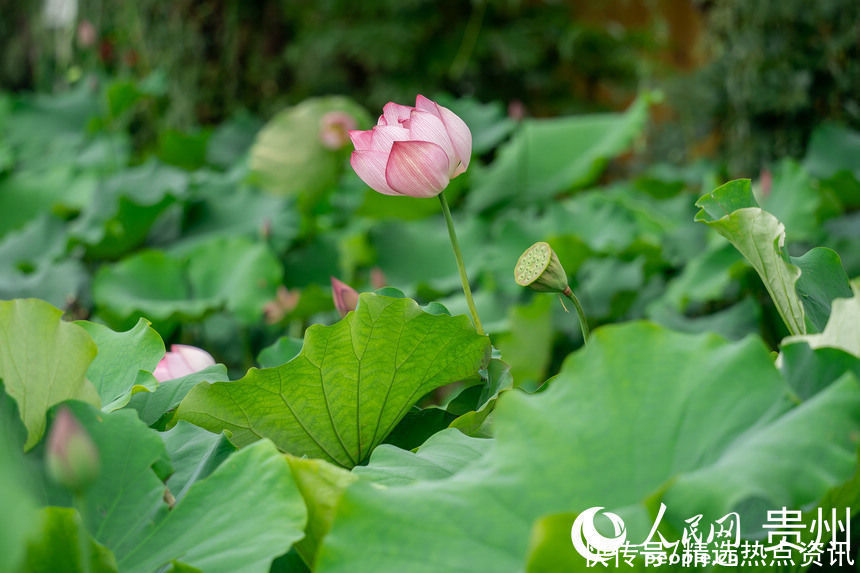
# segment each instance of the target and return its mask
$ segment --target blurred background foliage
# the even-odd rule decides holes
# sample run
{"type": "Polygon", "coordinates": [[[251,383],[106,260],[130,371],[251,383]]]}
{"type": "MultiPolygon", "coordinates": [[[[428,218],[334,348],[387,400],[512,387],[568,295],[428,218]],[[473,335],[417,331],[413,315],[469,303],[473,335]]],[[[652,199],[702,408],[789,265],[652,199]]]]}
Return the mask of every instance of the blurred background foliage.
{"type": "MultiPolygon", "coordinates": [[[[374,109],[391,100],[408,100],[420,91],[443,91],[511,105],[514,114],[545,115],[624,108],[643,87],[661,87],[668,97],[660,115],[667,121],[655,130],[653,152],[680,162],[703,155],[724,157],[733,175],[751,175],[778,157],[802,155],[813,128],[825,118],[860,127],[860,4],[852,0],[763,0],[757,3],[740,0],[613,0],[609,2],[498,0],[376,0],[372,2],[272,0],[199,0],[163,1],[79,0],[72,29],[52,24],[42,1],[2,0],[0,27],[0,87],[13,90],[50,91],[94,68],[117,77],[143,78],[157,71],[163,79],[165,97],[156,119],[166,128],[184,129],[216,123],[244,109],[267,118],[284,106],[315,95],[346,94],[374,109]]],[[[155,134],[142,133],[138,142],[154,142],[155,134]]]]}

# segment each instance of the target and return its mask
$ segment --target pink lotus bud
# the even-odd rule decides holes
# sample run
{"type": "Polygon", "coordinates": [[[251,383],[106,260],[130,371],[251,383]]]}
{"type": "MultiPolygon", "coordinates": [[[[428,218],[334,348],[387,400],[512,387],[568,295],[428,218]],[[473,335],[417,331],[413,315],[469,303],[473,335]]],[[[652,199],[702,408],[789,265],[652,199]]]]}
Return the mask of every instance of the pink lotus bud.
{"type": "Polygon", "coordinates": [[[342,111],[333,111],[326,114],[321,118],[320,127],[320,139],[325,147],[332,150],[336,150],[345,146],[349,141],[349,132],[356,129],[358,125],[354,117],[347,113],[342,111]]]}
{"type": "Polygon", "coordinates": [[[519,100],[511,100],[508,105],[508,117],[515,121],[519,121],[523,120],[526,115],[526,109],[524,104],[519,100]]]}
{"type": "Polygon", "coordinates": [[[350,286],[331,276],[332,293],[334,304],[341,317],[345,316],[350,311],[355,310],[358,303],[359,293],[350,286]]]}
{"type": "Polygon", "coordinates": [[[78,491],[85,489],[89,485],[98,477],[100,466],[98,450],[90,437],[71,412],[68,407],[62,406],[58,411],[51,428],[48,438],[46,458],[46,462],[48,473],[55,482],[67,488],[78,491]]]}
{"type": "Polygon", "coordinates": [[[350,131],[349,135],[356,149],[351,156],[351,165],[360,178],[377,192],[389,195],[405,195],[413,197],[434,197],[445,189],[451,179],[466,171],[470,160],[472,144],[471,132],[463,120],[448,109],[421,95],[417,95],[415,108],[390,102],[386,104],[376,126],[370,131],[350,131]]]}
{"type": "Polygon", "coordinates": [[[93,46],[96,40],[96,29],[90,21],[86,20],[80,20],[77,30],[77,40],[79,45],[83,47],[88,47],[93,46]]]}
{"type": "Polygon", "coordinates": [[[377,267],[372,267],[370,275],[370,282],[374,289],[378,289],[382,288],[387,285],[387,280],[381,268],[377,267]]]}
{"type": "Polygon", "coordinates": [[[187,345],[174,344],[157,365],[153,373],[154,377],[160,382],[182,377],[204,369],[215,364],[214,358],[206,351],[196,347],[187,345]]]}
{"type": "Polygon", "coordinates": [[[773,179],[771,171],[765,168],[761,172],[759,181],[761,189],[762,198],[767,198],[771,192],[773,179]]]}

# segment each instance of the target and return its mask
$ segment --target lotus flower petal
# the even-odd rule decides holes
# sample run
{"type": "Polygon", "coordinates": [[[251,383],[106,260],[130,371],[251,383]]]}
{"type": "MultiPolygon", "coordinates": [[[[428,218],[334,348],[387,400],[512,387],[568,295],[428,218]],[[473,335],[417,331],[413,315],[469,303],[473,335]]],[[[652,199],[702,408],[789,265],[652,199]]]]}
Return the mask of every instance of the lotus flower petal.
{"type": "Polygon", "coordinates": [[[467,169],[471,158],[472,142],[472,136],[468,127],[462,119],[450,110],[419,94],[416,99],[416,107],[437,116],[443,123],[454,148],[455,154],[460,163],[452,177],[458,175],[467,169]]]}
{"type": "Polygon", "coordinates": [[[400,141],[394,143],[389,157],[385,172],[385,177],[389,187],[396,192],[414,197],[432,197],[438,195],[448,184],[450,179],[448,175],[449,165],[448,156],[444,149],[435,143],[420,141],[400,141]]]}
{"type": "Polygon", "coordinates": [[[386,167],[389,155],[388,153],[380,151],[366,151],[358,150],[352,152],[350,161],[351,165],[358,176],[369,186],[376,191],[388,195],[403,195],[392,189],[388,184],[386,178],[386,167]]]}
{"type": "Polygon", "coordinates": [[[160,382],[177,378],[202,370],[210,366],[215,364],[214,358],[207,352],[199,348],[187,345],[176,344],[171,346],[171,351],[165,353],[165,355],[156,367],[153,373],[154,377],[160,382]]]}
{"type": "Polygon", "coordinates": [[[392,102],[388,102],[383,108],[383,115],[379,118],[378,125],[398,126],[403,120],[408,120],[412,107],[399,104],[392,102]]]}
{"type": "Polygon", "coordinates": [[[414,110],[410,116],[409,129],[409,140],[416,141],[425,141],[437,144],[446,152],[449,160],[449,167],[458,165],[459,161],[452,143],[444,124],[440,118],[431,113],[419,110],[414,110]]]}

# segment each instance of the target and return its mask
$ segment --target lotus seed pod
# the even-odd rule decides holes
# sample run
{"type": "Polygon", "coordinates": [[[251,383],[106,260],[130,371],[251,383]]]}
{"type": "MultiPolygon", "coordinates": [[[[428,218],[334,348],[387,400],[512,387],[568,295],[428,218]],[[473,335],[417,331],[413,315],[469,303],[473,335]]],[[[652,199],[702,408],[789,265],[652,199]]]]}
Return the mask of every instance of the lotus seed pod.
{"type": "Polygon", "coordinates": [[[528,287],[540,292],[554,292],[563,293],[569,288],[566,274],[557,256],[547,242],[537,242],[527,249],[520,257],[516,265],[514,273],[517,284],[528,287]]]}

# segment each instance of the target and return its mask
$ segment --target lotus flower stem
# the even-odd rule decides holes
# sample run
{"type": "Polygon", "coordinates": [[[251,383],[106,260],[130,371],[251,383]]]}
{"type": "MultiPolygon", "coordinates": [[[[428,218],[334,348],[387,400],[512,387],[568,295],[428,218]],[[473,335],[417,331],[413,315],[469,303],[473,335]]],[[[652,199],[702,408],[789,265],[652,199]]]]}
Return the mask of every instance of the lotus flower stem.
{"type": "Polygon", "coordinates": [[[590,333],[585,314],[580,302],[568,285],[562,293],[565,296],[572,302],[577,312],[583,337],[584,344],[587,344],[590,333]]]}
{"type": "Polygon", "coordinates": [[[477,333],[481,335],[485,334],[480,321],[472,295],[467,274],[455,230],[454,225],[449,206],[445,197],[444,192],[438,194],[442,208],[443,213],[446,221],[450,239],[456,260],[463,289],[475,328],[477,333]]]}

